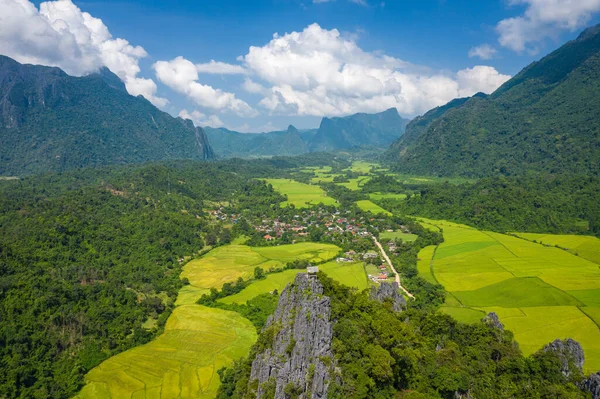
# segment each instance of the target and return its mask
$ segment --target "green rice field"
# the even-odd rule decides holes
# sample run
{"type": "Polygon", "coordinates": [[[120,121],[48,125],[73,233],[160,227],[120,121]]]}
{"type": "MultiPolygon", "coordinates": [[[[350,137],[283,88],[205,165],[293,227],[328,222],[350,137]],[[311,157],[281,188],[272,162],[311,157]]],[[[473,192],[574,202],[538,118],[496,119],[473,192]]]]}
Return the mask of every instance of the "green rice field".
{"type": "Polygon", "coordinates": [[[305,259],[312,262],[323,262],[334,258],[340,250],[337,246],[329,244],[311,243],[306,242],[290,245],[285,245],[270,247],[251,247],[244,245],[229,245],[216,248],[201,258],[192,261],[186,264],[181,274],[181,278],[188,278],[190,285],[189,291],[197,290],[198,295],[194,296],[188,294],[189,300],[197,301],[203,294],[211,288],[220,289],[225,282],[234,282],[239,278],[248,279],[253,275],[255,267],[260,267],[266,270],[282,266],[286,263],[298,259],[305,259]]]}
{"type": "Polygon", "coordinates": [[[424,248],[420,251],[418,255],[417,268],[419,276],[420,276],[427,281],[433,284],[438,284],[431,270],[431,264],[434,253],[436,246],[431,245],[424,248]]]}
{"type": "Polygon", "coordinates": [[[401,239],[406,242],[414,242],[418,237],[417,235],[413,234],[405,233],[401,231],[396,231],[390,232],[386,231],[379,234],[380,239],[384,241],[397,239],[401,239]]]}
{"type": "MultiPolygon", "coordinates": [[[[451,295],[441,310],[463,322],[475,322],[481,312],[495,311],[508,329],[512,330],[523,352],[528,355],[538,350],[544,345],[557,338],[572,338],[578,340],[583,346],[586,356],[585,370],[589,372],[600,370],[600,331],[598,323],[600,316],[600,269],[598,264],[562,249],[546,246],[508,235],[478,230],[463,225],[442,221],[423,220],[423,222],[442,228],[445,240],[437,249],[433,258],[433,275],[427,264],[433,254],[432,247],[425,248],[419,254],[418,270],[420,275],[429,281],[438,280],[451,295]]],[[[545,236],[540,241],[550,244],[553,236],[545,236]]],[[[593,249],[588,246],[588,253],[594,253],[593,249]]],[[[564,242],[559,235],[556,242],[564,242]]]]}
{"type": "MultiPolygon", "coordinates": [[[[275,290],[282,291],[287,284],[293,281],[295,277],[302,270],[287,270],[282,272],[270,274],[263,280],[256,281],[237,294],[218,300],[227,304],[243,304],[259,295],[271,292],[275,290]]],[[[364,267],[363,262],[349,263],[332,261],[319,265],[319,270],[324,272],[330,277],[345,285],[362,290],[369,286],[364,267]]]]}
{"type": "Polygon", "coordinates": [[[378,168],[379,164],[369,162],[361,161],[354,161],[349,169],[350,171],[358,173],[369,173],[372,167],[378,168]]]}
{"type": "Polygon", "coordinates": [[[392,199],[400,200],[405,199],[407,198],[406,194],[388,193],[384,193],[378,192],[376,193],[370,193],[369,196],[371,200],[392,199]]]}
{"type": "Polygon", "coordinates": [[[360,176],[360,177],[352,179],[351,180],[350,178],[348,182],[339,183],[335,183],[341,186],[345,187],[351,190],[356,191],[360,190],[363,184],[372,178],[369,176],[360,176]]]}
{"type": "MultiPolygon", "coordinates": [[[[217,371],[234,360],[247,355],[257,338],[256,327],[238,313],[197,305],[196,301],[211,288],[220,288],[226,282],[234,282],[238,277],[249,278],[257,265],[264,268],[283,266],[287,262],[299,259],[321,262],[334,258],[340,250],[337,246],[317,243],[300,243],[292,245],[253,248],[243,245],[229,245],[216,248],[202,257],[185,264],[181,277],[189,278],[190,284],[181,289],[176,307],[168,320],[163,334],[149,343],[129,350],[108,359],[92,370],[85,376],[86,384],[76,398],[80,399],[95,398],[214,398],[220,383],[217,371]]],[[[331,266],[322,265],[323,269],[330,269],[331,276],[347,284],[357,283],[361,275],[365,281],[363,265],[349,265],[349,269],[337,270],[333,261],[331,266]]],[[[285,273],[272,274],[284,279],[288,277],[285,273]]],[[[258,290],[273,290],[260,286],[258,290]]]]}
{"type": "Polygon", "coordinates": [[[288,200],[281,203],[282,207],[293,204],[296,208],[305,208],[322,203],[325,205],[337,205],[337,202],[333,198],[329,197],[323,189],[316,185],[310,185],[287,179],[265,179],[266,183],[271,184],[275,190],[287,196],[288,200]]]}
{"type": "Polygon", "coordinates": [[[83,399],[112,398],[214,398],[220,383],[216,371],[229,364],[235,359],[248,355],[251,345],[256,341],[257,335],[255,327],[246,319],[237,313],[195,305],[178,306],[168,320],[164,333],[152,342],[132,349],[110,358],[86,374],[86,385],[75,398],[83,399]]]}
{"type": "Polygon", "coordinates": [[[357,206],[364,211],[369,211],[373,213],[374,214],[382,214],[391,215],[391,213],[370,201],[371,200],[361,200],[356,202],[357,206]]]}
{"type": "Polygon", "coordinates": [[[518,236],[531,241],[536,241],[541,244],[545,244],[553,246],[557,246],[579,256],[598,264],[600,264],[600,238],[590,236],[568,235],[553,235],[529,233],[514,233],[518,236]]]}

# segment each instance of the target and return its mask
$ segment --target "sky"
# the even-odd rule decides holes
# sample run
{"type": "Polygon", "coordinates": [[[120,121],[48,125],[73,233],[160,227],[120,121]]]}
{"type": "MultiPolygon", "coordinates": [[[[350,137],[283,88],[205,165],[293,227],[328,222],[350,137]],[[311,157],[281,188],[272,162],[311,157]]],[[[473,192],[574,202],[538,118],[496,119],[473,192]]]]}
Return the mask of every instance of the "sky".
{"type": "Polygon", "coordinates": [[[470,96],[478,92],[490,93],[527,65],[575,37],[586,27],[600,22],[600,0],[202,0],[137,1],[119,0],[97,1],[60,0],[56,1],[0,0],[0,53],[24,63],[58,66],[71,75],[84,76],[106,66],[123,80],[130,95],[141,95],[166,112],[192,120],[199,126],[223,127],[244,132],[261,132],[286,129],[290,123],[301,129],[318,127],[321,118],[347,115],[359,112],[375,113],[395,107],[403,117],[411,118],[458,97],[470,96]]]}

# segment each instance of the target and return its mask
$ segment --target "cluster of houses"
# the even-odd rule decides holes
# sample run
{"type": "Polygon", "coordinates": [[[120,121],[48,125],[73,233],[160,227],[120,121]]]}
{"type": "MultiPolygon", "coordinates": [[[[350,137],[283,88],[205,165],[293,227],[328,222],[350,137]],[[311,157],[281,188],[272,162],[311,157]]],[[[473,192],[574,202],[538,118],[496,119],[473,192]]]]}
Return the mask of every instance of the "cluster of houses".
{"type": "Polygon", "coordinates": [[[368,222],[375,219],[366,220],[363,218],[349,218],[342,215],[340,211],[333,213],[318,209],[320,210],[309,210],[301,211],[288,221],[285,221],[279,218],[273,219],[264,218],[260,223],[254,226],[255,230],[265,233],[263,237],[265,240],[270,241],[280,238],[286,233],[290,233],[295,237],[307,237],[309,227],[325,228],[324,235],[329,236],[335,233],[344,233],[348,232],[359,237],[369,237],[370,234],[367,228],[368,222]]]}

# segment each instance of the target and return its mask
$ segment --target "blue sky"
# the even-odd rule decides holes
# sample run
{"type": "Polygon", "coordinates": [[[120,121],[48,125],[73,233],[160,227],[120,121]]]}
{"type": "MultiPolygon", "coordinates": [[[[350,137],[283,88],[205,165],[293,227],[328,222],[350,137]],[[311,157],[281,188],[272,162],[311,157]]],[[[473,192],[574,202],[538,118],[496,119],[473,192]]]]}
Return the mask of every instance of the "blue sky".
{"type": "Polygon", "coordinates": [[[124,80],[130,93],[143,95],[165,111],[193,119],[198,124],[220,126],[246,131],[260,131],[284,128],[290,123],[300,128],[317,127],[322,116],[338,116],[356,112],[376,112],[394,106],[406,117],[412,117],[459,96],[471,95],[478,91],[490,92],[525,66],[577,35],[584,27],[600,22],[600,1],[544,0],[440,0],[386,1],[364,0],[152,1],[78,1],[62,0],[43,4],[24,0],[0,0],[0,15],[14,14],[0,23],[9,27],[0,34],[0,52],[20,61],[56,65],[75,75],[90,73],[99,66],[106,65],[124,80]],[[99,22],[92,25],[83,13],[88,13],[99,22]],[[34,43],[46,34],[49,43],[34,43]],[[59,56],[49,52],[54,45],[59,56]],[[35,37],[27,32],[42,31],[35,37]]]}

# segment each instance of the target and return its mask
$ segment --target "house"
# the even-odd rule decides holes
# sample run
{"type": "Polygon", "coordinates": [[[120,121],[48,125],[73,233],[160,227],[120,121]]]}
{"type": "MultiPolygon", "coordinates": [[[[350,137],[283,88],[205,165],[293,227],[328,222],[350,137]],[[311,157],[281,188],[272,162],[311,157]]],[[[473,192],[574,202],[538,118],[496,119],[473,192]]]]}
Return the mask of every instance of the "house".
{"type": "Polygon", "coordinates": [[[310,275],[316,275],[318,272],[319,271],[318,266],[308,266],[307,269],[307,273],[310,275]]]}
{"type": "Polygon", "coordinates": [[[380,280],[387,280],[388,278],[387,274],[383,274],[383,273],[379,275],[378,278],[380,280]]]}
{"type": "Polygon", "coordinates": [[[270,235],[265,235],[263,238],[267,241],[271,241],[275,239],[275,238],[270,235]]]}
{"type": "Polygon", "coordinates": [[[373,259],[377,257],[378,256],[377,253],[373,252],[367,252],[369,253],[365,253],[363,256],[364,259],[373,259]]]}

